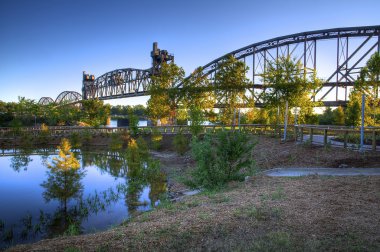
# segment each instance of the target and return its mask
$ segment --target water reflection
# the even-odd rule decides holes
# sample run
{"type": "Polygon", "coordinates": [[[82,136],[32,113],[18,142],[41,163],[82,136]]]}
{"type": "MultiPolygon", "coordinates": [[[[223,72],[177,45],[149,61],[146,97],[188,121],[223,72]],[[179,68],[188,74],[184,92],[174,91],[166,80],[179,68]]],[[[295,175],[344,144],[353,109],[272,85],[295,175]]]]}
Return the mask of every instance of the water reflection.
{"type": "MultiPolygon", "coordinates": [[[[138,147],[138,141],[131,140],[127,150],[122,150],[110,152],[101,152],[97,151],[83,152],[79,150],[75,153],[70,152],[70,148],[65,152],[53,157],[48,154],[53,150],[49,149],[41,150],[35,161],[24,153],[7,159],[14,172],[24,168],[26,174],[39,173],[28,182],[39,180],[39,190],[36,186],[35,191],[40,191],[40,200],[37,195],[32,197],[34,204],[25,205],[23,210],[17,209],[17,212],[25,212],[16,218],[10,211],[0,209],[0,248],[14,244],[37,241],[43,238],[61,235],[86,233],[95,229],[103,229],[119,223],[132,214],[137,211],[147,210],[156,205],[161,194],[166,192],[166,178],[159,168],[159,163],[150,157],[147,149],[138,147]],[[34,167],[39,158],[45,166],[34,167]],[[32,165],[34,169],[27,169],[32,165]]],[[[1,185],[7,175],[16,176],[8,171],[0,170],[0,195],[7,189],[1,185]]],[[[12,205],[10,198],[0,196],[0,200],[8,201],[12,205]]],[[[20,201],[29,196],[20,194],[13,197],[20,197],[20,201]]],[[[21,186],[14,181],[14,187],[21,186]]],[[[14,207],[20,207],[19,201],[14,207]]],[[[0,159],[0,163],[4,163],[4,159],[0,159]]],[[[8,186],[12,186],[12,182],[8,182],[8,186]]],[[[16,187],[14,191],[20,191],[16,187]]]]}

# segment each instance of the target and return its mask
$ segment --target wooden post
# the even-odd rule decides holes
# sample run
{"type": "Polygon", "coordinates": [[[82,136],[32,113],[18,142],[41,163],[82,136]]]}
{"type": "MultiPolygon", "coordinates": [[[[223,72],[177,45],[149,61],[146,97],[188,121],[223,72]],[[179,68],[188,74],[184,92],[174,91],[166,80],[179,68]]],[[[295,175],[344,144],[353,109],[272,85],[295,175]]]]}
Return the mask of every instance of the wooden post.
{"type": "Polygon", "coordinates": [[[348,131],[345,131],[344,136],[344,148],[347,148],[348,135],[348,131]]]}
{"type": "Polygon", "coordinates": [[[309,138],[311,144],[313,141],[313,128],[311,128],[309,129],[310,133],[309,138]]]}
{"type": "Polygon", "coordinates": [[[327,129],[324,129],[324,146],[328,145],[327,144],[327,129]]]}
{"type": "Polygon", "coordinates": [[[376,151],[376,132],[377,131],[373,130],[372,135],[372,150],[375,151],[376,151]]]}

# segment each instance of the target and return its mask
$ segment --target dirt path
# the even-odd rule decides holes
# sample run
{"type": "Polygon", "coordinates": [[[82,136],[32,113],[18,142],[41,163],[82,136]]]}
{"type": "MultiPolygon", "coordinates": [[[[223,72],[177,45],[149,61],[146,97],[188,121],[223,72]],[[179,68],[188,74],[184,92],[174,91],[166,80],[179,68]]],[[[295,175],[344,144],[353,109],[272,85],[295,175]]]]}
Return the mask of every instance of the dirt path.
{"type": "Polygon", "coordinates": [[[278,169],[273,169],[265,171],[264,174],[273,177],[278,177],[276,176],[285,177],[289,177],[306,176],[310,175],[331,176],[380,176],[380,168],[343,168],[339,169],[335,168],[276,168],[278,169]]]}

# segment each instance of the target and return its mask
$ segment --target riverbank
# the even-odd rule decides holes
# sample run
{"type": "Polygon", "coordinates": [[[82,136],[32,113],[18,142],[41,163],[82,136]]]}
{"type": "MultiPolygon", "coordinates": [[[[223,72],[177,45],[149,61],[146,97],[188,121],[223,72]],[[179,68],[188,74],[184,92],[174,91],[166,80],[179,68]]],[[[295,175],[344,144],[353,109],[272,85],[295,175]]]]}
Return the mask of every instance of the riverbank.
{"type": "Polygon", "coordinates": [[[230,183],[223,191],[202,193],[173,204],[165,204],[150,212],[140,215],[121,226],[104,232],[81,236],[63,237],[41,241],[35,244],[18,246],[8,251],[110,251],[173,250],[178,251],[201,250],[246,250],[261,251],[265,250],[300,251],[349,251],[356,250],[375,251],[380,248],[380,231],[377,226],[380,221],[380,196],[378,192],[380,177],[326,177],[312,176],[296,178],[272,178],[260,176],[241,183],[230,183]]]}
{"type": "MultiPolygon", "coordinates": [[[[204,192],[175,203],[165,202],[152,211],[137,216],[121,226],[103,232],[86,235],[54,238],[33,244],[14,247],[9,251],[106,251],[173,250],[177,251],[202,250],[251,250],[256,251],[271,250],[294,251],[356,250],[375,251],[380,249],[380,231],[378,227],[380,220],[380,195],[378,191],[380,184],[380,177],[336,177],[310,176],[295,178],[272,178],[261,175],[252,177],[244,182],[232,182],[219,192],[204,192]]],[[[369,153],[363,154],[354,151],[311,146],[293,142],[279,143],[278,139],[258,137],[254,155],[258,171],[279,167],[375,167],[379,165],[380,153],[369,153]]],[[[183,180],[195,165],[187,152],[183,157],[169,151],[152,153],[161,160],[162,167],[167,174],[173,191],[186,189],[183,180]]]]}

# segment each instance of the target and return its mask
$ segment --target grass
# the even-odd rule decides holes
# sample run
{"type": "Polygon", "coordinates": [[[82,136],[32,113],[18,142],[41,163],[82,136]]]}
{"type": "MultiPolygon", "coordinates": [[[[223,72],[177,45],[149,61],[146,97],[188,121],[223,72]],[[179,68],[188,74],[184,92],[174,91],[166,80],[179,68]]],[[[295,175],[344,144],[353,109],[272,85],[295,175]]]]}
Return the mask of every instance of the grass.
{"type": "Polygon", "coordinates": [[[292,242],[289,234],[285,232],[271,232],[261,237],[256,241],[253,243],[253,247],[249,250],[254,251],[266,252],[273,251],[292,251],[296,250],[295,246],[292,242]]]}
{"type": "Polygon", "coordinates": [[[264,206],[255,207],[257,206],[248,206],[250,207],[245,207],[237,209],[234,214],[234,216],[238,218],[242,218],[246,219],[246,218],[250,219],[254,219],[260,221],[262,221],[269,220],[271,217],[270,209],[264,206]]]}
{"type": "Polygon", "coordinates": [[[274,200],[281,200],[286,198],[286,196],[284,192],[284,189],[281,187],[280,187],[276,189],[276,191],[271,194],[271,199],[274,200]]]}

